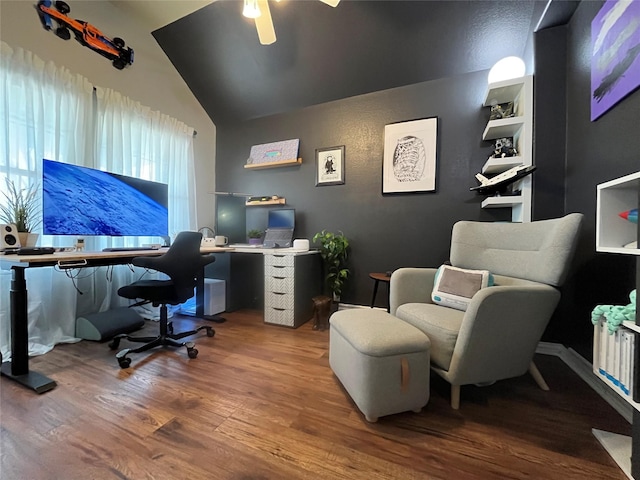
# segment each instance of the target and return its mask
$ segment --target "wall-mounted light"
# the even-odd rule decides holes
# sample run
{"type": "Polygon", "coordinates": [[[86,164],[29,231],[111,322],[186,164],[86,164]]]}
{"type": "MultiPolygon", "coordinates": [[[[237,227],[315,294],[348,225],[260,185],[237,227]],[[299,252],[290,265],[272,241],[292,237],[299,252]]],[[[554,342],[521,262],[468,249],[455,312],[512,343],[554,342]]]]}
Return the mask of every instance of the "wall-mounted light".
{"type": "Polygon", "coordinates": [[[261,13],[260,9],[258,5],[258,0],[244,0],[244,5],[242,15],[248,18],[256,18],[260,17],[261,13]]]}
{"type": "Polygon", "coordinates": [[[525,75],[525,63],[521,58],[514,56],[506,57],[498,61],[491,69],[488,76],[488,83],[490,84],[501,81],[522,77],[525,75]]]}

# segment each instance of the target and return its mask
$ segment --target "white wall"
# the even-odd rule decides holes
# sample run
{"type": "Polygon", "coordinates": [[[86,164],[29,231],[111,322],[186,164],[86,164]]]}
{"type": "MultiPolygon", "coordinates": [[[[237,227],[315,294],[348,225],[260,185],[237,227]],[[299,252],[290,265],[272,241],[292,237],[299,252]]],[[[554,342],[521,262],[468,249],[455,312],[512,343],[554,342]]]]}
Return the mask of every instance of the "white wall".
{"type": "Polygon", "coordinates": [[[31,51],[43,59],[52,61],[86,77],[95,85],[111,88],[145,105],[177,119],[194,128],[198,132],[194,142],[197,187],[198,226],[213,226],[215,217],[214,206],[214,196],[207,193],[214,191],[216,128],[153,37],[150,28],[107,1],[68,1],[71,8],[69,16],[87,21],[110,37],[121,37],[135,52],[134,63],[123,70],[118,70],[112,66],[111,61],[72,39],[65,41],[43,28],[35,8],[36,0],[0,0],[0,39],[13,47],[21,47],[31,51]]]}

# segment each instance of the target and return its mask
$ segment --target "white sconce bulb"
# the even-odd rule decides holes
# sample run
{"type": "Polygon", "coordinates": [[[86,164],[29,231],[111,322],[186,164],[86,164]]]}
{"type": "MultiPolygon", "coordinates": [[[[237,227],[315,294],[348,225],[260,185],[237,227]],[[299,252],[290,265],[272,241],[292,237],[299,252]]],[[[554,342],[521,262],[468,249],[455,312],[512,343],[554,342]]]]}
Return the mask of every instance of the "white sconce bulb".
{"type": "Polygon", "coordinates": [[[525,63],[521,58],[513,56],[506,57],[498,61],[491,69],[488,76],[488,83],[490,84],[501,81],[522,77],[525,75],[525,63]]]}

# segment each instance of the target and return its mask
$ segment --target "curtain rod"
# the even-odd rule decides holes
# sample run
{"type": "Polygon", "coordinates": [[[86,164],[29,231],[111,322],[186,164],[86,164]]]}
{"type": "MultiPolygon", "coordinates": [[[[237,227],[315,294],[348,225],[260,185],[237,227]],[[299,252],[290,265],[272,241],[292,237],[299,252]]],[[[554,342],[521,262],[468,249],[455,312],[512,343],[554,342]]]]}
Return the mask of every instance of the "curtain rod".
{"type": "MultiPolygon", "coordinates": [[[[193,135],[194,139],[197,135],[197,132],[194,128],[193,135]]],[[[92,88],[94,92],[96,92],[96,88],[94,85],[92,88]]]]}

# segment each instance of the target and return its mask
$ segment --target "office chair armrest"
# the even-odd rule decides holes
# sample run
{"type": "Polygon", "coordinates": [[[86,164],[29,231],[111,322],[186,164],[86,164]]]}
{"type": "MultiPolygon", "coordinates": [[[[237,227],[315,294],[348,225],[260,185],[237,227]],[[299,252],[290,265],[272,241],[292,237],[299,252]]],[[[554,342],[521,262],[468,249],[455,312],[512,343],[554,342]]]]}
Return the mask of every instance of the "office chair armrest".
{"type": "Polygon", "coordinates": [[[431,268],[401,268],[394,271],[391,277],[390,284],[390,294],[389,298],[390,306],[390,312],[393,316],[397,308],[406,303],[433,303],[431,299],[431,293],[433,289],[434,280],[437,269],[431,268]]]}
{"type": "MultiPolygon", "coordinates": [[[[134,257],[131,262],[133,265],[158,271],[168,274],[164,267],[165,264],[172,261],[167,259],[164,255],[151,257],[134,257]]],[[[214,254],[202,254],[200,261],[200,265],[203,269],[207,265],[216,261],[214,254]]]]}
{"type": "Polygon", "coordinates": [[[216,261],[216,259],[215,254],[210,253],[208,254],[202,254],[202,267],[206,266],[207,265],[216,261]]]}
{"type": "Polygon", "coordinates": [[[135,266],[146,268],[159,271],[162,271],[162,264],[165,263],[161,261],[163,256],[158,256],[154,257],[135,257],[131,260],[131,264],[135,266]]]}

